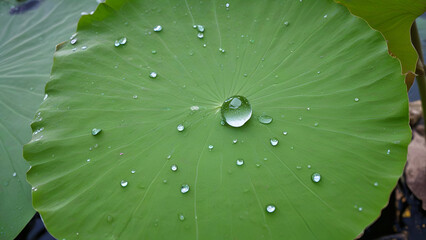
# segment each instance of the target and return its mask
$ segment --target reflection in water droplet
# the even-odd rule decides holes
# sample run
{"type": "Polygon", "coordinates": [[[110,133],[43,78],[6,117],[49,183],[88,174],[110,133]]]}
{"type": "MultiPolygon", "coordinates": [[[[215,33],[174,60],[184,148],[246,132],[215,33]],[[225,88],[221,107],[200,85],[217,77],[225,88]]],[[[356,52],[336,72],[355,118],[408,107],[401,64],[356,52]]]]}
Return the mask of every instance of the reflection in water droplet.
{"type": "Polygon", "coordinates": [[[188,192],[190,188],[188,184],[185,184],[181,186],[181,191],[180,189],[181,193],[183,193],[184,194],[188,192]]]}
{"type": "Polygon", "coordinates": [[[163,30],[161,29],[163,29],[161,25],[158,25],[156,26],[152,29],[156,32],[159,32],[163,30]]]}
{"type": "Polygon", "coordinates": [[[180,133],[181,132],[184,130],[184,126],[181,124],[180,123],[177,127],[177,129],[180,133]]]}
{"type": "Polygon", "coordinates": [[[242,166],[244,164],[244,160],[242,159],[238,159],[236,162],[236,163],[238,166],[242,166]]]}
{"type": "Polygon", "coordinates": [[[157,77],[157,73],[155,72],[151,72],[149,76],[151,77],[149,78],[156,78],[157,77]]]}
{"type": "Polygon", "coordinates": [[[266,210],[268,213],[272,213],[275,212],[276,208],[274,205],[270,204],[271,205],[267,205],[266,210]]]}
{"type": "Polygon", "coordinates": [[[242,96],[233,96],[224,101],[224,102],[221,107],[221,113],[223,118],[226,122],[229,125],[233,127],[240,127],[244,125],[251,117],[252,115],[252,109],[250,104],[246,98],[242,96]]]}
{"type": "Polygon", "coordinates": [[[321,179],[321,175],[319,173],[315,173],[311,175],[313,176],[311,177],[313,182],[318,183],[321,179]]]}
{"type": "Polygon", "coordinates": [[[95,136],[99,134],[102,130],[103,129],[93,128],[91,132],[93,136],[95,136]]]}
{"type": "Polygon", "coordinates": [[[174,172],[178,170],[178,166],[174,164],[171,166],[171,170],[174,172]]]}
{"type": "Polygon", "coordinates": [[[123,188],[127,186],[128,184],[128,182],[124,180],[123,181],[122,179],[120,184],[123,188]]]}
{"type": "Polygon", "coordinates": [[[272,138],[271,137],[270,142],[272,146],[277,146],[279,142],[277,138],[272,138]]]}
{"type": "Polygon", "coordinates": [[[259,122],[263,124],[270,124],[272,122],[273,118],[270,116],[266,115],[262,115],[258,117],[259,122]]]}

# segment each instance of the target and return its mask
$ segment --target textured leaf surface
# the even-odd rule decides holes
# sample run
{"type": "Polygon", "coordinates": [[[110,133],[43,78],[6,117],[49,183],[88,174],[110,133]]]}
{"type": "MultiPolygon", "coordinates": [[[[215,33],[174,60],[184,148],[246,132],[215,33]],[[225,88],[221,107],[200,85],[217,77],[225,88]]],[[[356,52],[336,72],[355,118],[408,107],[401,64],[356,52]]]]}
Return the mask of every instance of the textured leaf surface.
{"type": "Polygon", "coordinates": [[[27,178],[35,188],[33,194],[35,208],[41,213],[49,231],[58,238],[77,239],[352,239],[378,216],[403,169],[409,139],[407,97],[398,61],[388,55],[385,40],[362,20],[350,14],[345,7],[328,0],[302,1],[231,1],[228,10],[223,1],[110,1],[100,5],[93,16],[83,16],[80,20],[76,45],[64,44],[56,54],[51,80],[46,87],[47,98],[39,110],[43,119],[33,123],[34,137],[24,149],[24,156],[32,166],[27,178]],[[222,126],[220,108],[223,101],[233,95],[246,96],[253,109],[253,117],[241,128],[222,126]],[[273,117],[272,123],[265,125],[256,120],[263,113],[273,117]],[[204,39],[199,39],[194,24],[205,25],[204,39]],[[321,173],[321,182],[315,183],[310,179],[313,173],[321,173]],[[127,38],[127,44],[115,47],[113,43],[123,37],[127,38]],[[275,213],[265,212],[268,204],[276,205],[275,213]],[[191,187],[186,194],[180,192],[184,183],[191,187]],[[275,137],[280,141],[275,147],[270,144],[270,139],[275,137]],[[92,135],[92,128],[103,129],[96,137],[92,135]],[[160,33],[152,30],[157,24],[164,28],[160,33]],[[236,159],[244,159],[244,165],[237,166],[236,159]],[[182,133],[177,130],[178,124],[186,126],[182,133]],[[148,76],[154,71],[159,74],[155,79],[148,76]],[[170,170],[173,163],[179,167],[177,171],[170,170]]]}
{"type": "Polygon", "coordinates": [[[4,1],[0,2],[0,121],[0,239],[13,239],[31,218],[35,214],[31,204],[31,193],[30,186],[26,181],[25,174],[29,167],[28,163],[22,158],[22,146],[31,139],[30,123],[43,98],[43,91],[45,84],[48,80],[53,60],[52,56],[56,44],[67,39],[75,31],[77,20],[81,12],[93,10],[96,5],[96,1],[28,1],[26,5],[12,9],[4,1]]]}
{"type": "Polygon", "coordinates": [[[418,16],[422,15],[426,10],[426,0],[393,0],[387,1],[365,0],[335,0],[344,5],[355,15],[359,16],[364,19],[375,29],[381,32],[387,41],[388,43],[389,51],[400,60],[403,74],[410,72],[415,72],[417,60],[417,53],[411,43],[410,30],[411,26],[418,16]]]}

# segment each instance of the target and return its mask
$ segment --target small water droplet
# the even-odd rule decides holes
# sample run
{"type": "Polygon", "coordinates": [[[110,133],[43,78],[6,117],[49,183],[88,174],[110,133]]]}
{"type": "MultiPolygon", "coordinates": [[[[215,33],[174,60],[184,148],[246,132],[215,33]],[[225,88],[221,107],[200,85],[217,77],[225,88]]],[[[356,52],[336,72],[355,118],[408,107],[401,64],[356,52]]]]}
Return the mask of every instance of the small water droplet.
{"type": "Polygon", "coordinates": [[[224,102],[221,107],[221,113],[223,118],[226,122],[229,125],[233,127],[240,127],[244,125],[251,117],[252,115],[252,109],[250,104],[246,98],[242,96],[233,96],[224,101],[224,102]]]}
{"type": "Polygon", "coordinates": [[[203,47],[206,47],[207,45],[208,44],[203,44],[203,47]]]}
{"type": "Polygon", "coordinates": [[[86,50],[87,48],[87,46],[82,46],[81,48],[82,50],[86,50]]]}
{"type": "Polygon", "coordinates": [[[85,161],[89,162],[91,161],[91,160],[90,158],[85,161]]]}
{"type": "Polygon", "coordinates": [[[273,118],[270,116],[266,115],[262,115],[258,117],[259,122],[263,124],[270,124],[272,122],[273,118]]]}
{"type": "Polygon", "coordinates": [[[302,167],[300,166],[296,166],[296,169],[300,170],[302,167]]]}
{"type": "Polygon", "coordinates": [[[18,176],[17,175],[17,173],[15,172],[11,175],[14,177],[18,176]]]}
{"type": "Polygon", "coordinates": [[[319,126],[319,123],[314,123],[315,128],[316,127],[319,126]]]}
{"type": "Polygon", "coordinates": [[[379,185],[378,182],[374,182],[374,186],[377,187],[379,185]]]}
{"type": "Polygon", "coordinates": [[[192,111],[198,111],[200,109],[199,106],[191,106],[190,109],[192,111]]]}
{"type": "Polygon", "coordinates": [[[161,25],[158,25],[156,26],[152,29],[156,32],[159,32],[163,30],[161,29],[163,29],[161,25]]]}
{"type": "Polygon", "coordinates": [[[362,212],[360,211],[363,211],[363,209],[364,208],[360,207],[359,206],[358,211],[362,212]]]}
{"type": "Polygon", "coordinates": [[[114,46],[119,47],[117,46],[124,45],[127,43],[127,38],[125,37],[123,37],[119,39],[114,42],[114,46]]]}
{"type": "Polygon", "coordinates": [[[111,223],[113,221],[113,217],[109,215],[107,217],[107,222],[111,223]]]}
{"type": "Polygon", "coordinates": [[[289,132],[284,131],[283,134],[284,135],[286,136],[288,133],[289,132]]]}
{"type": "Polygon", "coordinates": [[[34,192],[38,190],[36,187],[32,187],[32,191],[34,191],[34,192]]]}
{"type": "Polygon", "coordinates": [[[180,221],[184,221],[185,219],[184,215],[182,214],[178,214],[178,218],[180,221]]]}
{"type": "Polygon", "coordinates": [[[238,141],[238,139],[234,139],[233,142],[233,144],[236,144],[238,141]]]}
{"type": "Polygon", "coordinates": [[[276,208],[275,205],[269,204],[271,205],[267,205],[266,210],[268,213],[272,213],[275,212],[276,208]]]}
{"type": "Polygon", "coordinates": [[[70,40],[74,39],[76,37],[78,33],[75,33],[71,35],[70,40]]]}
{"type": "Polygon", "coordinates": [[[43,100],[44,101],[48,98],[48,94],[45,94],[43,100]]]}
{"type": "Polygon", "coordinates": [[[92,135],[95,136],[99,134],[102,130],[103,129],[93,128],[91,132],[92,135]]]}
{"type": "Polygon", "coordinates": [[[131,172],[133,175],[136,171],[135,170],[131,170],[131,172]]]}
{"type": "Polygon", "coordinates": [[[151,77],[149,78],[156,78],[157,77],[157,73],[155,72],[151,72],[149,76],[151,77]]]}
{"type": "Polygon", "coordinates": [[[133,99],[137,99],[139,97],[137,95],[133,95],[133,99]]]}
{"type": "Polygon", "coordinates": [[[272,146],[277,146],[279,142],[277,138],[272,138],[271,137],[270,142],[272,146]]]}
{"type": "Polygon", "coordinates": [[[242,159],[237,159],[236,163],[238,166],[242,166],[244,164],[244,160],[242,159]]]}
{"type": "Polygon", "coordinates": [[[226,51],[222,48],[219,48],[219,50],[222,54],[223,53],[226,51]]]}
{"type": "Polygon", "coordinates": [[[311,165],[307,165],[307,168],[310,169],[311,167],[311,165]]]}
{"type": "Polygon", "coordinates": [[[171,166],[171,170],[174,172],[176,172],[178,170],[178,166],[174,164],[171,166]]]}
{"type": "Polygon", "coordinates": [[[152,50],[151,52],[152,54],[156,54],[158,52],[156,50],[152,50]]]}
{"type": "Polygon", "coordinates": [[[180,133],[181,132],[184,130],[184,126],[181,124],[180,123],[177,127],[177,129],[180,133]]]}
{"type": "Polygon", "coordinates": [[[185,184],[181,186],[181,191],[180,189],[181,193],[183,193],[184,194],[188,192],[190,188],[188,184],[185,184]]]}
{"type": "Polygon", "coordinates": [[[260,167],[262,165],[258,163],[256,165],[255,163],[256,167],[260,167]]]}
{"type": "Polygon", "coordinates": [[[319,173],[315,173],[311,175],[313,176],[311,177],[313,182],[318,183],[321,179],[321,175],[319,173]]]}
{"type": "Polygon", "coordinates": [[[128,184],[128,182],[124,180],[121,180],[120,184],[123,188],[127,186],[128,184]]]}
{"type": "Polygon", "coordinates": [[[327,13],[325,16],[324,14],[324,18],[327,18],[328,17],[327,13]]]}
{"type": "Polygon", "coordinates": [[[255,44],[255,40],[252,39],[248,41],[253,44],[254,42],[255,44]]]}
{"type": "Polygon", "coordinates": [[[73,46],[77,41],[77,38],[73,38],[75,39],[71,39],[70,42],[73,46]]]}
{"type": "Polygon", "coordinates": [[[360,101],[358,100],[360,99],[356,97],[354,100],[356,102],[360,101]]]}
{"type": "Polygon", "coordinates": [[[386,153],[388,155],[390,155],[391,150],[389,148],[386,153]]]}
{"type": "Polygon", "coordinates": [[[213,145],[209,145],[208,147],[209,151],[212,151],[214,147],[213,145]]]}
{"type": "Polygon", "coordinates": [[[197,36],[199,39],[203,39],[204,38],[204,34],[202,33],[198,33],[197,36]]]}
{"type": "Polygon", "coordinates": [[[230,4],[228,3],[226,3],[225,6],[227,8],[229,8],[230,4]]]}
{"type": "Polygon", "coordinates": [[[167,183],[167,179],[164,179],[163,182],[165,185],[167,183]]]}
{"type": "Polygon", "coordinates": [[[285,21],[284,24],[285,26],[289,26],[289,22],[287,21],[285,21]]]}

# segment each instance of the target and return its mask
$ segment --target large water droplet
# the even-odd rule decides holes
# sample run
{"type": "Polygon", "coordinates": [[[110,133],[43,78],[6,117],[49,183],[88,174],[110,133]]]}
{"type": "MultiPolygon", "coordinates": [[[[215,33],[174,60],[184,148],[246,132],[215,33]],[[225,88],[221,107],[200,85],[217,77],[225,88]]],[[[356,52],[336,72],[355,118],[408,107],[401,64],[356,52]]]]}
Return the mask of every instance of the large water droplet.
{"type": "Polygon", "coordinates": [[[244,164],[244,160],[242,159],[238,159],[236,162],[236,163],[238,166],[242,166],[244,164]]]}
{"type": "Polygon", "coordinates": [[[312,181],[316,183],[318,183],[321,179],[321,175],[319,173],[316,173],[312,174],[312,181]]]}
{"type": "Polygon", "coordinates": [[[155,32],[159,32],[162,31],[162,26],[160,25],[158,25],[153,28],[153,29],[155,32]]]}
{"type": "Polygon", "coordinates": [[[252,109],[250,104],[246,98],[242,96],[233,96],[224,101],[221,108],[221,113],[223,118],[226,122],[229,125],[233,127],[240,127],[242,126],[251,118],[252,114],[252,109]]]}
{"type": "Polygon", "coordinates": [[[124,180],[123,181],[122,179],[120,184],[123,188],[127,186],[128,184],[128,182],[124,180]]]}
{"type": "Polygon", "coordinates": [[[95,136],[99,134],[102,130],[103,129],[93,128],[91,132],[93,136],[95,136]]]}
{"type": "Polygon", "coordinates": [[[177,127],[177,129],[180,133],[181,132],[184,130],[184,126],[181,124],[180,123],[177,127]]]}
{"type": "Polygon", "coordinates": [[[267,205],[266,210],[268,213],[272,213],[275,212],[276,208],[275,205],[269,204],[271,205],[267,205]]]}
{"type": "Polygon", "coordinates": [[[273,118],[270,116],[266,115],[262,115],[258,117],[259,122],[263,124],[270,124],[272,122],[273,118]]]}
{"type": "Polygon", "coordinates": [[[272,146],[277,146],[279,142],[277,138],[272,138],[271,137],[270,142],[272,146]]]}
{"type": "Polygon", "coordinates": [[[174,172],[178,170],[178,166],[174,164],[171,166],[171,170],[174,172]]]}
{"type": "Polygon", "coordinates": [[[188,184],[185,184],[181,186],[181,191],[180,189],[181,193],[183,193],[184,194],[188,192],[190,188],[188,184]]]}

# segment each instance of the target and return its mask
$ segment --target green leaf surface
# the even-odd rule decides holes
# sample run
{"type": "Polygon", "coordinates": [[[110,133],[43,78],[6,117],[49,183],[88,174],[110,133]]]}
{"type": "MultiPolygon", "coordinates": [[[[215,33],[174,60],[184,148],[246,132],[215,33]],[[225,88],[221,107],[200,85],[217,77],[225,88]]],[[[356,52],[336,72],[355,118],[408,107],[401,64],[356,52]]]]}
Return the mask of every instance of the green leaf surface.
{"type": "Polygon", "coordinates": [[[400,60],[403,74],[410,72],[415,72],[418,56],[416,51],[412,45],[411,42],[410,30],[411,26],[418,16],[422,15],[426,10],[426,0],[389,0],[385,1],[369,0],[334,0],[346,6],[353,14],[366,20],[371,27],[381,32],[387,41],[388,45],[389,51],[400,60]]]}
{"type": "Polygon", "coordinates": [[[398,61],[388,55],[386,43],[380,33],[373,30],[362,20],[350,14],[346,8],[330,0],[230,1],[227,8],[224,1],[180,1],[118,0],[100,4],[93,16],[83,16],[78,24],[77,45],[65,44],[56,53],[50,82],[45,86],[48,96],[39,109],[43,119],[32,124],[34,135],[30,143],[24,147],[24,156],[32,165],[27,178],[33,186],[34,207],[40,212],[49,231],[58,238],[81,239],[353,239],[378,216],[403,169],[410,132],[408,124],[408,101],[398,61]],[[252,118],[239,129],[221,123],[221,104],[233,95],[245,96],[253,109],[252,118]],[[204,38],[198,38],[199,30],[192,25],[204,25],[204,38]],[[317,184],[311,179],[316,172],[322,176],[317,184]],[[114,43],[124,37],[128,41],[116,47],[114,43]],[[266,207],[271,204],[277,208],[269,214],[266,207]],[[153,32],[156,25],[162,25],[162,32],[153,32]],[[270,143],[273,137],[279,141],[275,147],[270,143]],[[183,132],[177,129],[181,123],[184,127],[183,132]],[[158,73],[155,78],[149,77],[152,72],[158,73]]]}
{"type": "Polygon", "coordinates": [[[75,30],[77,21],[81,12],[93,10],[97,4],[95,0],[89,1],[47,1],[29,1],[12,10],[10,5],[4,1],[0,2],[0,121],[0,239],[13,239],[22,229],[35,213],[31,203],[31,187],[26,181],[26,175],[29,165],[22,157],[22,146],[31,139],[31,132],[30,123],[43,98],[44,85],[48,80],[53,60],[52,56],[56,44],[67,39],[75,30]],[[21,13],[16,13],[19,8],[21,13]]]}

